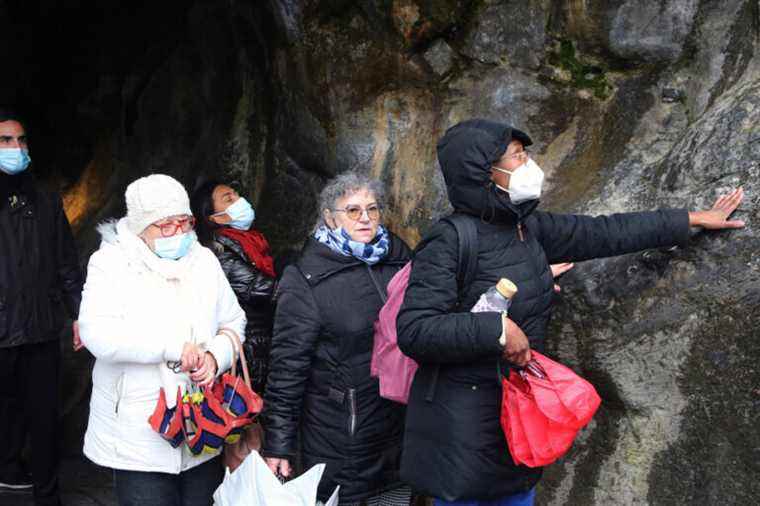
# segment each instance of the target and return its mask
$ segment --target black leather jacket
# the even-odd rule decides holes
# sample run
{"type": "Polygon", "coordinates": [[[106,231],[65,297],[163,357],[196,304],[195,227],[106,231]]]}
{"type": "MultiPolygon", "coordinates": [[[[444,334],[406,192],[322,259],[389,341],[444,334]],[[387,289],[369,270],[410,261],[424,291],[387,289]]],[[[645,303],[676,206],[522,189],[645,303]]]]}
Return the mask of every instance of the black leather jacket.
{"type": "Polygon", "coordinates": [[[82,278],[75,243],[58,195],[43,191],[29,172],[13,176],[0,173],[0,348],[10,347],[55,340],[63,324],[61,301],[65,303],[70,316],[76,319],[81,298],[82,278]]]}
{"type": "Polygon", "coordinates": [[[263,273],[249,260],[240,244],[229,237],[218,235],[210,247],[219,260],[222,268],[247,317],[244,346],[253,388],[258,393],[263,393],[266,382],[268,371],[274,309],[273,297],[277,280],[263,273]]]}

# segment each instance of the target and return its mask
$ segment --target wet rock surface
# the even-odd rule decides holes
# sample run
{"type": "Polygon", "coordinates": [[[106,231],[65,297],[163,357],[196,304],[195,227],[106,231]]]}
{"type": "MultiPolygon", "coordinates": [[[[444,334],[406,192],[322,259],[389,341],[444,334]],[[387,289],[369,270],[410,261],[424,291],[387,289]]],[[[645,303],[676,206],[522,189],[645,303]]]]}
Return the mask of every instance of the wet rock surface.
{"type": "Polygon", "coordinates": [[[488,1],[478,8],[462,50],[463,54],[482,63],[498,64],[504,62],[516,67],[538,68],[543,55],[545,46],[546,28],[546,12],[539,1],[488,1]]]}
{"type": "MultiPolygon", "coordinates": [[[[736,216],[749,224],[743,231],[693,233],[688,247],[583,263],[564,277],[548,345],[551,354],[593,381],[603,398],[602,409],[567,456],[546,471],[537,503],[548,505],[600,505],[753,504],[759,495],[760,371],[760,268],[758,222],[760,161],[760,8],[756,0],[567,1],[411,0],[352,2],[340,0],[271,0],[259,2],[167,2],[158,8],[118,13],[110,1],[86,14],[55,2],[0,1],[0,37],[24,43],[13,59],[20,76],[17,81],[0,80],[0,92],[14,100],[45,104],[32,115],[43,126],[32,153],[40,173],[62,187],[85,254],[97,246],[93,223],[121,212],[123,188],[132,179],[154,171],[170,172],[190,188],[207,176],[236,178],[257,209],[257,222],[279,253],[297,251],[316,217],[316,194],[331,175],[353,168],[381,177],[389,189],[388,225],[413,245],[448,205],[435,156],[435,142],[451,124],[476,115],[509,122],[532,134],[536,157],[547,173],[543,209],[594,214],[665,207],[708,208],[719,194],[742,184],[748,196],[736,216]],[[52,28],[51,16],[72,21],[59,35],[85,49],[69,54],[34,43],[33,30],[52,28]]],[[[75,455],[86,413],[88,357],[67,354],[66,449],[75,455]]]]}
{"type": "Polygon", "coordinates": [[[663,0],[644,2],[629,0],[619,6],[613,18],[610,34],[610,43],[612,51],[618,56],[625,59],[637,59],[643,61],[670,62],[677,60],[681,54],[686,38],[691,31],[697,10],[698,0],[663,0]]]}

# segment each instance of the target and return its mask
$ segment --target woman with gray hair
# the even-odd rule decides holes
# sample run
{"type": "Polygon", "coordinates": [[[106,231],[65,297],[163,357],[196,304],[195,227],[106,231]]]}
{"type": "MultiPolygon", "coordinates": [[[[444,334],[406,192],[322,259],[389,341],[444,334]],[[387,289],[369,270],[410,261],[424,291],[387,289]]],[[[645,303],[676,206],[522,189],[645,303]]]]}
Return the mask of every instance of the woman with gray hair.
{"type": "Polygon", "coordinates": [[[373,345],[373,325],[386,298],[386,287],[393,276],[409,259],[409,249],[405,243],[381,225],[384,191],[381,183],[354,172],[347,172],[331,180],[321,193],[317,223],[297,262],[285,270],[279,287],[263,420],[265,436],[262,452],[273,471],[287,477],[297,456],[297,441],[300,432],[302,464],[307,468],[318,463],[327,463],[318,494],[319,500],[325,501],[336,486],[340,485],[340,505],[408,506],[411,489],[402,485],[398,474],[404,416],[403,406],[380,397],[377,379],[370,376],[370,364],[373,345]]]}

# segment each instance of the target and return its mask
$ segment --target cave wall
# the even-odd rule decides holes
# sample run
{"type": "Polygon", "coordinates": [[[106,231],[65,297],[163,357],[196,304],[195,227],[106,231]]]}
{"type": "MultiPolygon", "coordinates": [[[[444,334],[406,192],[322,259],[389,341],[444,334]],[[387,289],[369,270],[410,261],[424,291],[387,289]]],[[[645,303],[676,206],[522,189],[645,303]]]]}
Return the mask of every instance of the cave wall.
{"type": "Polygon", "coordinates": [[[537,158],[548,174],[544,208],[593,214],[670,207],[708,208],[720,192],[743,185],[748,197],[737,215],[750,224],[742,231],[693,234],[689,248],[650,252],[581,264],[563,280],[548,347],[553,355],[595,382],[605,402],[600,412],[568,456],[549,468],[539,492],[539,504],[751,504],[758,495],[758,409],[760,405],[757,302],[760,295],[757,220],[759,153],[758,3],[754,1],[443,1],[398,0],[386,2],[272,2],[274,14],[283,20],[287,41],[275,49],[275,78],[288,83],[276,98],[288,104],[288,137],[276,135],[277,158],[288,160],[289,169],[330,174],[356,166],[382,178],[391,190],[391,227],[413,244],[447,205],[435,158],[435,142],[449,126],[467,117],[480,116],[512,122],[530,133],[536,142],[537,158]]]}
{"type": "MultiPolygon", "coordinates": [[[[536,158],[547,173],[544,209],[595,214],[673,206],[699,208],[711,205],[718,193],[742,184],[748,197],[736,215],[749,223],[740,231],[693,234],[689,247],[582,263],[563,279],[548,344],[551,354],[593,381],[603,398],[602,409],[569,454],[546,471],[537,502],[548,505],[671,504],[752,504],[760,494],[760,430],[756,422],[760,404],[759,340],[760,264],[757,233],[760,118],[759,6],[757,0],[361,0],[178,1],[122,6],[117,2],[0,1],[0,40],[22,48],[12,56],[19,77],[0,80],[0,94],[29,106],[35,127],[32,148],[36,171],[62,189],[85,256],[98,244],[92,226],[103,218],[123,214],[123,189],[131,179],[153,172],[171,173],[191,188],[206,176],[236,178],[257,209],[257,222],[279,253],[298,250],[315,217],[316,194],[331,175],[353,168],[378,176],[388,185],[391,206],[385,220],[412,245],[448,206],[435,155],[435,142],[453,123],[474,116],[508,121],[529,132],[535,141],[536,158]],[[62,44],[52,47],[34,37],[43,29],[56,34],[62,44]]],[[[67,429],[76,443],[86,406],[88,358],[67,354],[67,429]]]]}
{"type": "MultiPolygon", "coordinates": [[[[124,187],[135,178],[155,172],[171,173],[191,189],[205,178],[222,177],[236,180],[254,202],[259,198],[266,169],[271,125],[268,59],[264,44],[266,19],[251,2],[243,2],[235,8],[216,2],[122,2],[25,0],[17,2],[0,0],[0,44],[11,49],[6,68],[14,70],[0,79],[0,102],[15,104],[28,116],[32,169],[40,179],[62,191],[66,212],[76,232],[83,264],[100,242],[94,226],[100,221],[124,215],[124,187]]],[[[87,415],[92,356],[71,351],[69,329],[63,333],[64,355],[62,444],[66,455],[79,454],[87,415]]]]}

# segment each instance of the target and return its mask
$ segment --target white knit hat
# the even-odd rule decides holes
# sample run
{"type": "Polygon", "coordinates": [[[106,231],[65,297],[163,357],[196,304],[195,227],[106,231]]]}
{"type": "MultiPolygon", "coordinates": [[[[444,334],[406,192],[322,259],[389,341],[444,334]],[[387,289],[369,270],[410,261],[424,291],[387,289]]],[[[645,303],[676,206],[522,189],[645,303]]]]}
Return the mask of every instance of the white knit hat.
{"type": "Polygon", "coordinates": [[[192,214],[188,195],[183,185],[170,176],[161,174],[154,174],[137,179],[128,186],[125,193],[125,197],[127,208],[127,223],[129,230],[136,234],[140,234],[146,227],[155,222],[171,216],[192,214]]]}

